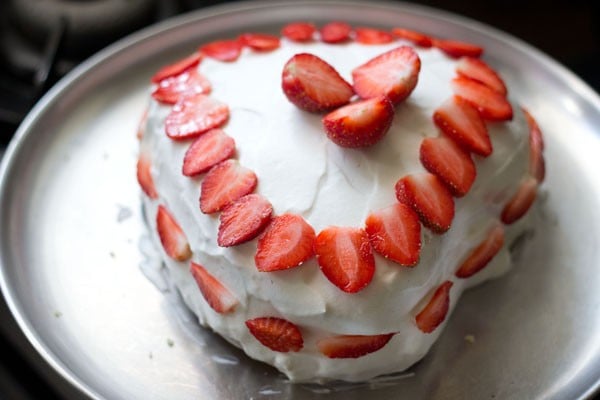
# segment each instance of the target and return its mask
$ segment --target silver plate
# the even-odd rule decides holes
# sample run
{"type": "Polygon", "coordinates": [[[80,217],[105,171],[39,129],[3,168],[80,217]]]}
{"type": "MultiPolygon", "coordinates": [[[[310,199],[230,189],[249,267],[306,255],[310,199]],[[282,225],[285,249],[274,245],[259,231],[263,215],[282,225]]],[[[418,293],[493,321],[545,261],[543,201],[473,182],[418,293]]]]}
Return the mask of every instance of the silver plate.
{"type": "Polygon", "coordinates": [[[600,282],[598,245],[600,241],[600,134],[600,102],[598,96],[570,72],[528,45],[483,25],[430,9],[389,3],[339,3],[245,3],[216,8],[184,16],[137,33],[104,50],[71,73],[43,98],[22,124],[3,161],[1,173],[0,247],[2,291],[23,331],[43,357],[70,382],[91,397],[115,399],[320,398],[327,392],[330,399],[364,398],[459,399],[572,399],[589,397],[597,388],[600,377],[600,282]],[[513,95],[532,110],[546,134],[548,172],[542,222],[510,275],[470,291],[464,296],[440,340],[405,379],[383,379],[363,385],[344,385],[326,388],[288,383],[269,367],[254,362],[216,336],[196,326],[177,300],[164,295],[143,276],[138,267],[144,258],[138,244],[144,231],[135,174],[137,121],[147,101],[149,76],[160,66],[190,52],[202,41],[234,35],[242,31],[277,30],[288,20],[310,20],[319,23],[335,19],[369,26],[404,26],[440,36],[468,40],[485,46],[487,58],[503,72],[513,95]]]}

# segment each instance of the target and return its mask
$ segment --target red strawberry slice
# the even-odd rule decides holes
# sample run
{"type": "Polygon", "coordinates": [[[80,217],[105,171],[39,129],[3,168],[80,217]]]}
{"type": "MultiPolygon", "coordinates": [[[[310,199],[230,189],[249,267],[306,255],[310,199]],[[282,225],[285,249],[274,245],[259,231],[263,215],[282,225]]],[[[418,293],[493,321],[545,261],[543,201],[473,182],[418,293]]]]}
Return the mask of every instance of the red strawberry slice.
{"type": "Polygon", "coordinates": [[[315,241],[315,251],[318,263],[325,276],[335,285],[343,291],[349,293],[355,293],[365,288],[372,280],[375,269],[375,262],[368,236],[364,229],[348,227],[334,227],[326,228],[320,232],[315,241]]]}
{"type": "Polygon", "coordinates": [[[432,38],[422,33],[416,31],[400,28],[392,28],[392,33],[398,37],[409,41],[420,47],[427,48],[431,47],[433,43],[432,38]]]}
{"type": "Polygon", "coordinates": [[[236,297],[220,282],[202,266],[191,261],[190,271],[197,284],[198,288],[210,307],[218,313],[223,314],[233,312],[238,303],[239,303],[236,297]]]}
{"type": "Polygon", "coordinates": [[[316,29],[314,25],[310,23],[306,22],[296,22],[285,25],[281,32],[283,36],[294,42],[307,42],[312,40],[316,29]]]}
{"type": "Polygon", "coordinates": [[[392,103],[397,104],[409,96],[415,87],[417,83],[421,65],[419,57],[415,51],[410,46],[401,46],[382,54],[374,58],[353,70],[352,74],[355,92],[362,98],[369,98],[378,97],[383,95],[388,97],[392,103]]]}
{"type": "Polygon", "coordinates": [[[150,158],[145,152],[141,152],[138,159],[137,164],[137,179],[140,186],[144,192],[149,198],[154,199],[158,199],[158,194],[156,190],[155,186],[151,172],[151,163],[150,158]]]}
{"type": "Polygon", "coordinates": [[[432,297],[424,308],[416,316],[416,323],[418,328],[425,333],[432,333],[445,319],[449,309],[450,301],[449,292],[454,282],[446,281],[437,288],[432,297]]]}
{"type": "Polygon", "coordinates": [[[380,96],[346,105],[326,115],[322,120],[327,136],[335,143],[340,146],[353,148],[370,146],[375,144],[383,138],[389,129],[392,123],[394,115],[394,108],[391,102],[384,96],[380,96]]]}
{"type": "Polygon", "coordinates": [[[333,44],[337,43],[341,43],[349,40],[352,30],[351,26],[343,22],[332,22],[323,26],[320,30],[320,37],[323,42],[333,44]]]}
{"type": "Polygon", "coordinates": [[[330,337],[322,339],[317,342],[317,347],[321,353],[330,358],[358,358],[381,349],[388,343],[394,334],[389,332],[389,334],[373,335],[343,335],[330,337]]]}
{"type": "Polygon", "coordinates": [[[259,238],[255,257],[255,261],[257,269],[262,272],[267,272],[287,269],[298,266],[313,256],[314,252],[313,244],[316,236],[314,230],[301,216],[293,214],[283,214],[272,219],[264,234],[259,238]]]}
{"type": "Polygon", "coordinates": [[[203,213],[208,214],[223,210],[228,205],[253,191],[257,184],[257,178],[254,172],[242,166],[235,160],[229,159],[218,164],[211,168],[203,180],[201,185],[200,208],[203,213]]]}
{"type": "Polygon", "coordinates": [[[544,146],[543,136],[538,124],[533,117],[527,110],[523,109],[529,128],[529,144],[530,148],[529,159],[529,172],[539,183],[543,182],[545,175],[545,162],[543,154],[544,146]]]}
{"type": "Polygon", "coordinates": [[[366,220],[366,225],[365,229],[369,237],[370,242],[374,250],[389,259],[404,266],[415,266],[419,261],[421,245],[421,225],[418,217],[412,209],[402,203],[398,203],[377,211],[370,213],[366,220]]]}
{"type": "Polygon", "coordinates": [[[537,122],[531,113],[526,109],[522,107],[521,109],[525,115],[530,131],[530,135],[535,136],[535,140],[539,142],[540,150],[544,150],[545,146],[542,133],[540,128],[537,122]]]}
{"type": "Polygon", "coordinates": [[[388,32],[371,28],[359,27],[355,29],[356,36],[355,40],[360,43],[365,44],[382,44],[389,43],[394,41],[394,36],[388,32]]]}
{"type": "Polygon", "coordinates": [[[188,176],[194,176],[206,172],[215,165],[233,156],[235,152],[235,143],[234,139],[225,134],[223,130],[215,128],[200,136],[193,142],[185,153],[182,171],[183,175],[188,176]]]}
{"type": "Polygon", "coordinates": [[[472,57],[480,57],[484,50],[482,47],[476,45],[461,41],[453,40],[433,39],[433,46],[441,50],[451,57],[458,58],[463,56],[472,57]]]}
{"type": "Polygon", "coordinates": [[[462,197],[469,191],[476,177],[476,167],[469,153],[464,150],[450,138],[442,136],[435,138],[427,138],[422,141],[420,149],[420,159],[424,167],[430,172],[438,176],[442,182],[444,182],[448,188],[455,197],[462,197]]]}
{"type": "Polygon", "coordinates": [[[459,278],[467,278],[482,270],[494,257],[500,250],[504,243],[504,229],[502,225],[498,224],[491,229],[487,234],[486,238],[476,247],[469,254],[459,267],[455,274],[459,278]]]}
{"type": "Polygon", "coordinates": [[[501,214],[501,218],[502,222],[508,225],[513,223],[523,217],[533,204],[537,195],[538,180],[534,177],[527,177],[521,182],[519,187],[514,195],[505,206],[501,214]]]}
{"type": "Polygon", "coordinates": [[[189,244],[185,235],[179,225],[169,211],[163,206],[159,204],[156,219],[157,229],[161,243],[167,255],[177,261],[184,261],[190,258],[192,254],[189,244]]]}
{"type": "Polygon", "coordinates": [[[187,57],[172,64],[166,66],[157,71],[151,79],[152,83],[158,83],[163,80],[170,77],[179,75],[185,71],[194,67],[198,65],[202,58],[202,54],[195,52],[187,57]]]}
{"type": "Polygon", "coordinates": [[[244,33],[239,38],[240,42],[245,46],[249,47],[254,50],[263,52],[270,51],[276,49],[280,46],[280,41],[279,37],[273,35],[258,33],[244,33]]]}
{"type": "Polygon", "coordinates": [[[490,66],[480,59],[471,57],[462,57],[458,62],[456,68],[457,73],[461,76],[475,80],[487,86],[505,97],[508,91],[503,81],[497,73],[490,66]]]}
{"type": "Polygon", "coordinates": [[[302,335],[298,327],[292,323],[284,319],[275,317],[263,317],[247,320],[245,323],[250,332],[259,342],[273,351],[282,352],[297,352],[303,348],[303,340],[302,335]]]}
{"type": "Polygon", "coordinates": [[[452,80],[452,86],[454,93],[472,104],[479,112],[484,119],[492,121],[500,121],[511,120],[513,116],[512,106],[504,96],[485,85],[469,78],[457,77],[452,80]]]}
{"type": "Polygon", "coordinates": [[[204,45],[200,47],[200,52],[205,55],[214,59],[225,62],[231,62],[237,60],[241,53],[243,47],[241,42],[237,40],[219,40],[204,45]]]}
{"type": "Polygon", "coordinates": [[[269,201],[257,194],[249,194],[232,203],[224,209],[220,216],[220,223],[218,231],[217,244],[222,247],[229,247],[243,243],[255,238],[266,227],[270,220],[273,209],[269,201]]]}
{"type": "Polygon", "coordinates": [[[175,104],[180,99],[182,94],[207,94],[211,92],[211,86],[209,81],[195,69],[190,69],[178,75],[169,77],[162,80],[158,83],[158,87],[153,91],[152,96],[156,100],[166,104],[175,104]]]}
{"type": "Polygon", "coordinates": [[[492,144],[485,124],[478,112],[470,103],[458,96],[453,96],[447,100],[434,112],[433,119],[436,125],[449,137],[466,150],[485,157],[489,156],[492,152],[492,144]]]}
{"type": "Polygon", "coordinates": [[[202,94],[182,95],[182,97],[173,107],[170,113],[165,120],[165,127],[167,135],[171,138],[177,140],[187,139],[196,137],[203,133],[220,126],[228,120],[229,116],[229,109],[227,105],[215,99],[202,94]]]}
{"type": "Polygon", "coordinates": [[[311,112],[323,112],[347,104],[354,93],[350,84],[345,81],[333,67],[323,60],[314,55],[306,53],[302,53],[294,56],[285,64],[282,75],[282,88],[289,101],[301,109],[311,112]]]}
{"type": "Polygon", "coordinates": [[[421,222],[425,226],[435,233],[440,234],[445,232],[450,228],[454,215],[454,201],[451,194],[442,181],[435,175],[428,173],[417,173],[405,176],[398,181],[395,186],[396,196],[399,202],[406,204],[416,212],[421,222]]]}

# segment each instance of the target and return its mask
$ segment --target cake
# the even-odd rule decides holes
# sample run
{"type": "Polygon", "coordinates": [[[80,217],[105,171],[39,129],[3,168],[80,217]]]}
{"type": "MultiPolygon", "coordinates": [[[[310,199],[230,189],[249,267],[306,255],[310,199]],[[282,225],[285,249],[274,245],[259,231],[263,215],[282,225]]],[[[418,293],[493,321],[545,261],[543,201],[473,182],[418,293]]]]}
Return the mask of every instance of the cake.
{"type": "Polygon", "coordinates": [[[161,253],[169,277],[199,321],[253,358],[271,364],[294,381],[362,381],[378,375],[405,370],[422,358],[437,340],[463,290],[505,273],[511,265],[509,245],[533,225],[529,211],[545,174],[541,131],[530,113],[513,101],[499,73],[486,63],[479,45],[432,37],[399,27],[388,31],[333,22],[319,28],[304,21],[283,26],[281,37],[258,32],[201,44],[198,51],[159,70],[152,78],[152,96],[139,128],[140,148],[137,170],[149,232],[161,253]]]}

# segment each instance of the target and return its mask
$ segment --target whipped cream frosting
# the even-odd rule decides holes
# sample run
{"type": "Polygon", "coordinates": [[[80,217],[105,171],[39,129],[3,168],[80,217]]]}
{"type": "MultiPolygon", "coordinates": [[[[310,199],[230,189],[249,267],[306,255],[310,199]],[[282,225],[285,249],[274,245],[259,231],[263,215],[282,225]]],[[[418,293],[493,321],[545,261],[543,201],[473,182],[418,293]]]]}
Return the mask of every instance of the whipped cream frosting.
{"type": "MultiPolygon", "coordinates": [[[[328,281],[313,258],[299,267],[277,272],[258,272],[254,263],[256,240],[227,249],[217,246],[218,214],[206,215],[199,211],[200,178],[188,178],[181,174],[183,158],[190,142],[176,142],[166,136],[164,122],[172,107],[151,100],[141,146],[151,157],[153,179],[160,198],[155,201],[144,196],[148,225],[158,248],[162,250],[156,230],[155,214],[159,203],[167,206],[187,236],[193,253],[192,261],[202,265],[237,297],[240,303],[232,314],[218,315],[205,301],[189,271],[189,262],[176,262],[162,252],[166,268],[188,307],[197,315],[200,323],[211,328],[230,342],[240,347],[251,357],[273,365],[295,381],[315,381],[333,379],[357,381],[405,369],[423,357],[442,331],[449,318],[431,334],[422,333],[415,324],[415,315],[423,306],[424,299],[446,280],[452,280],[450,314],[463,290],[506,272],[510,265],[508,245],[531,224],[527,217],[507,227],[505,245],[487,267],[469,279],[455,278],[454,273],[466,255],[484,239],[490,227],[497,223],[503,206],[516,191],[521,178],[526,175],[529,160],[527,124],[518,105],[513,103],[514,118],[506,123],[487,123],[494,153],[486,159],[473,154],[477,169],[477,179],[466,197],[455,200],[456,213],[450,231],[440,236],[423,229],[420,263],[412,269],[400,266],[375,253],[376,271],[372,282],[360,293],[345,293],[328,281]],[[264,346],[246,329],[245,320],[265,316],[286,318],[301,328],[305,347],[299,352],[279,353],[264,346]],[[329,359],[319,352],[315,344],[320,338],[341,334],[371,335],[396,332],[384,349],[356,359],[329,359]]],[[[228,104],[231,118],[222,129],[236,141],[236,155],[241,164],[255,172],[260,182],[256,190],[273,204],[275,215],[290,212],[302,215],[318,232],[329,225],[362,227],[369,212],[396,203],[394,186],[399,177],[424,170],[419,160],[419,147],[423,137],[438,136],[439,132],[432,120],[433,111],[453,94],[450,83],[455,74],[455,61],[437,49],[415,49],[421,59],[421,70],[416,88],[407,100],[397,106],[393,124],[384,139],[372,147],[357,150],[338,147],[325,136],[321,121],[322,115],[302,111],[288,101],[281,88],[281,74],[285,63],[296,53],[312,53],[327,61],[350,83],[351,70],[383,52],[408,42],[398,41],[384,45],[295,43],[282,39],[281,47],[274,52],[260,53],[245,49],[237,62],[227,63],[205,58],[198,67],[213,85],[211,96],[228,104]]]]}

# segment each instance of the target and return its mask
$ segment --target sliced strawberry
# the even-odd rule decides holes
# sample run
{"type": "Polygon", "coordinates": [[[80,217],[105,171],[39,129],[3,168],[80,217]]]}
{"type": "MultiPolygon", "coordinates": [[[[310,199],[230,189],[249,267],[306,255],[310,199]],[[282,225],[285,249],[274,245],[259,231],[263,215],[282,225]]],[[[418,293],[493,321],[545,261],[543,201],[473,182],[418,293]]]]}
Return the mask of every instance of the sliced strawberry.
{"type": "Polygon", "coordinates": [[[280,38],[277,36],[267,34],[259,33],[244,33],[239,38],[240,42],[245,46],[249,47],[254,50],[263,52],[270,51],[276,49],[280,46],[280,38]]]}
{"type": "Polygon", "coordinates": [[[351,26],[343,22],[332,22],[323,26],[320,30],[320,36],[322,41],[326,43],[341,43],[349,40],[352,30],[351,26]]]}
{"type": "Polygon", "coordinates": [[[159,204],[156,219],[156,224],[161,243],[167,255],[177,261],[184,261],[190,258],[192,254],[189,244],[185,235],[179,225],[169,211],[163,206],[159,204]]]}
{"type": "Polygon", "coordinates": [[[257,178],[254,172],[242,166],[235,160],[229,159],[218,164],[211,168],[203,180],[201,185],[200,208],[203,213],[208,214],[223,210],[228,205],[253,191],[257,184],[257,178]]]}
{"type": "Polygon", "coordinates": [[[212,58],[220,61],[229,62],[235,61],[240,55],[243,47],[241,42],[237,40],[219,40],[204,45],[200,48],[200,52],[205,55],[212,58]]]}
{"type": "Polygon", "coordinates": [[[348,227],[328,227],[320,232],[315,241],[315,251],[318,263],[325,276],[335,285],[343,291],[349,293],[355,293],[365,288],[372,280],[375,269],[375,262],[368,236],[364,229],[348,227]]]}
{"type": "Polygon", "coordinates": [[[447,100],[434,112],[433,119],[436,125],[447,135],[463,148],[469,151],[485,157],[489,156],[492,152],[492,144],[485,124],[478,112],[470,103],[458,96],[453,96],[447,100]]]}
{"type": "Polygon", "coordinates": [[[151,79],[152,83],[158,83],[163,80],[170,77],[179,75],[185,71],[194,67],[198,65],[202,58],[202,54],[195,52],[187,57],[172,64],[166,66],[157,71],[151,79]]]}
{"type": "Polygon", "coordinates": [[[543,153],[544,147],[543,135],[539,126],[531,114],[527,110],[523,109],[529,128],[529,144],[530,148],[529,159],[529,172],[539,183],[543,182],[545,175],[545,162],[543,153]]]}
{"type": "Polygon", "coordinates": [[[273,351],[282,352],[297,352],[303,348],[303,340],[302,335],[298,327],[292,323],[284,319],[275,317],[263,317],[247,320],[245,323],[250,332],[259,342],[273,351]]]}
{"type": "Polygon", "coordinates": [[[313,244],[316,236],[314,230],[301,216],[294,214],[283,214],[272,219],[264,234],[259,238],[255,258],[256,267],[259,271],[266,272],[288,269],[300,265],[314,255],[314,251],[313,244]]]}
{"type": "Polygon", "coordinates": [[[389,334],[373,335],[344,335],[329,337],[322,339],[317,342],[317,347],[321,353],[330,358],[358,358],[381,349],[388,343],[394,334],[389,332],[389,334]]]}
{"type": "Polygon", "coordinates": [[[421,243],[421,226],[417,214],[409,207],[401,203],[396,204],[374,212],[370,213],[366,220],[366,225],[365,229],[369,237],[370,242],[374,250],[389,259],[404,266],[413,266],[418,263],[420,255],[421,243]]]}
{"type": "Polygon", "coordinates": [[[357,102],[341,107],[325,116],[322,121],[327,135],[333,142],[340,146],[353,148],[360,147],[364,147],[373,145],[382,139],[390,128],[394,115],[394,108],[391,102],[385,96],[381,96],[357,102]]]}
{"type": "Polygon", "coordinates": [[[345,81],[333,67],[323,60],[314,55],[306,53],[301,53],[294,56],[285,64],[282,75],[282,88],[289,101],[305,111],[314,112],[323,112],[347,104],[354,93],[350,84],[345,81]]]}
{"type": "Polygon", "coordinates": [[[174,105],[170,113],[165,120],[165,127],[167,135],[171,138],[177,140],[187,139],[196,137],[203,133],[220,126],[228,120],[229,116],[229,109],[227,105],[215,99],[202,94],[186,94],[174,105]]]}
{"type": "Polygon", "coordinates": [[[537,194],[538,180],[534,177],[527,177],[521,182],[517,191],[505,206],[501,214],[501,218],[502,222],[508,225],[513,223],[525,215],[535,200],[537,194]]]}
{"type": "Polygon", "coordinates": [[[263,197],[257,194],[249,194],[232,203],[224,209],[220,216],[220,223],[218,231],[217,244],[222,247],[228,247],[240,244],[253,239],[260,234],[270,221],[273,209],[271,203],[263,197]]]}
{"type": "Polygon", "coordinates": [[[501,78],[490,66],[480,59],[471,57],[462,57],[457,63],[456,70],[459,75],[468,78],[475,80],[487,86],[505,97],[507,92],[506,86],[501,78]]]}
{"type": "Polygon", "coordinates": [[[136,139],[141,140],[142,139],[145,132],[148,114],[148,107],[146,107],[143,112],[139,122],[136,134],[136,139]]]}
{"type": "Polygon", "coordinates": [[[434,138],[426,138],[421,142],[420,151],[420,159],[424,167],[430,172],[438,176],[442,182],[444,182],[453,195],[457,197],[462,197],[469,191],[476,177],[476,168],[470,154],[461,148],[456,142],[449,138],[444,136],[434,138]]]}
{"type": "Polygon", "coordinates": [[[450,281],[446,281],[437,288],[432,297],[424,308],[416,316],[416,323],[418,328],[425,333],[432,333],[445,319],[449,309],[450,301],[449,293],[453,283],[450,281]]]}
{"type": "Polygon", "coordinates": [[[281,32],[283,36],[294,42],[307,42],[312,40],[316,29],[314,25],[310,23],[306,22],[296,22],[285,25],[281,32]]]}
{"type": "Polygon", "coordinates": [[[472,57],[480,57],[484,50],[482,47],[472,44],[465,42],[454,40],[433,39],[433,46],[441,50],[451,57],[458,58],[463,56],[472,57]]]}
{"type": "Polygon", "coordinates": [[[158,195],[155,186],[151,172],[151,164],[150,157],[145,152],[141,152],[138,159],[137,164],[137,179],[140,186],[146,195],[152,199],[157,199],[158,195]]]}
{"type": "Polygon", "coordinates": [[[394,41],[394,36],[388,32],[376,29],[363,27],[359,27],[355,29],[356,36],[355,40],[360,43],[365,44],[384,44],[389,43],[394,41]]]}
{"type": "Polygon", "coordinates": [[[395,28],[391,30],[393,34],[398,37],[409,41],[420,47],[427,48],[431,47],[433,43],[432,38],[422,33],[416,31],[400,28],[395,28]]]}
{"type": "Polygon", "coordinates": [[[230,137],[221,129],[215,128],[198,137],[190,146],[186,152],[184,158],[182,170],[183,175],[190,176],[194,176],[206,172],[215,165],[233,156],[235,152],[235,143],[234,139],[230,137]]]}
{"type": "Polygon", "coordinates": [[[392,103],[397,104],[409,96],[414,89],[417,83],[421,65],[419,57],[415,51],[410,46],[401,46],[382,54],[372,59],[366,63],[354,69],[352,73],[355,92],[362,98],[369,98],[378,97],[383,95],[388,97],[392,103]]]}
{"type": "Polygon", "coordinates": [[[471,251],[459,267],[455,274],[459,278],[468,278],[481,270],[488,265],[488,264],[500,250],[504,243],[504,229],[502,225],[498,224],[491,229],[487,234],[486,238],[476,247],[471,251]]]}
{"type": "Polygon", "coordinates": [[[191,261],[190,271],[197,284],[198,288],[210,307],[218,313],[223,314],[233,312],[238,303],[239,303],[236,297],[220,282],[202,266],[191,261]]]}
{"type": "Polygon", "coordinates": [[[440,234],[445,232],[450,228],[454,215],[454,201],[451,194],[442,181],[435,175],[428,173],[417,173],[405,176],[398,181],[395,186],[396,196],[399,202],[406,204],[414,210],[423,224],[435,233],[440,234]]]}
{"type": "Polygon", "coordinates": [[[500,121],[511,120],[513,116],[512,106],[505,97],[487,86],[472,79],[461,77],[455,77],[452,82],[452,86],[454,93],[472,104],[479,112],[483,119],[494,121],[500,121]]]}
{"type": "Polygon", "coordinates": [[[211,84],[206,78],[195,69],[190,69],[178,75],[169,77],[161,80],[155,90],[153,91],[152,96],[156,100],[166,104],[173,104],[177,103],[183,94],[207,94],[211,92],[211,84]]]}
{"type": "Polygon", "coordinates": [[[539,142],[540,150],[544,150],[545,146],[542,132],[537,122],[531,113],[526,109],[522,107],[521,109],[525,115],[530,131],[530,135],[535,136],[535,140],[539,142]]]}

